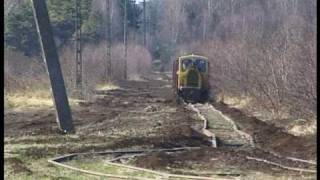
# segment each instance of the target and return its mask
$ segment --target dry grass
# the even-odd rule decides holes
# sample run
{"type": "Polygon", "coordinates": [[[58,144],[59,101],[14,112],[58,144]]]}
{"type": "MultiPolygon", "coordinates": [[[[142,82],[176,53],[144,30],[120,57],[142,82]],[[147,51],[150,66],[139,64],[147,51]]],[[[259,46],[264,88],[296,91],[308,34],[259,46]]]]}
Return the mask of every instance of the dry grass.
{"type": "MultiPolygon", "coordinates": [[[[50,89],[50,84],[48,76],[46,72],[45,65],[40,57],[27,57],[19,52],[9,50],[5,50],[5,110],[22,110],[28,108],[48,108],[53,106],[50,89]]],[[[106,71],[105,67],[106,63],[105,50],[105,43],[90,45],[85,45],[83,52],[83,91],[86,99],[89,100],[95,90],[109,90],[118,88],[113,83],[108,84],[102,83],[106,81],[106,71]]],[[[129,44],[128,49],[128,75],[129,79],[140,79],[140,75],[148,73],[151,68],[151,56],[147,49],[141,46],[133,44],[129,44]]],[[[70,99],[70,104],[73,105],[79,100],[73,99],[77,94],[75,87],[75,75],[74,52],[71,47],[64,47],[59,53],[61,66],[68,95],[70,99]]],[[[116,44],[112,46],[112,82],[123,79],[123,44],[116,44]]]]}
{"type": "Polygon", "coordinates": [[[21,107],[46,107],[53,106],[53,104],[50,93],[49,91],[41,90],[37,90],[35,91],[26,91],[7,93],[5,95],[5,109],[11,109],[21,107]]]}
{"type": "Polygon", "coordinates": [[[247,96],[240,97],[228,95],[218,95],[218,99],[221,100],[223,99],[223,102],[227,104],[232,107],[236,108],[241,109],[248,107],[252,101],[252,98],[247,96]]]}
{"type": "Polygon", "coordinates": [[[253,98],[246,96],[234,96],[226,94],[220,93],[217,97],[217,101],[222,102],[233,108],[239,109],[264,121],[274,120],[277,126],[283,127],[286,131],[286,132],[291,134],[295,136],[306,136],[315,135],[317,131],[317,125],[315,119],[308,119],[310,120],[302,119],[296,119],[289,114],[287,109],[283,106],[281,113],[274,114],[257,105],[253,98]]]}
{"type": "Polygon", "coordinates": [[[313,175],[298,176],[292,175],[287,175],[279,176],[268,174],[257,172],[256,172],[244,177],[240,177],[240,180],[299,180],[303,179],[304,180],[309,180],[317,178],[313,175]]]}
{"type": "Polygon", "coordinates": [[[119,87],[112,83],[106,84],[100,83],[102,84],[97,84],[96,86],[96,90],[102,91],[105,90],[112,90],[120,88],[119,87]]]}
{"type": "MultiPolygon", "coordinates": [[[[54,106],[50,91],[48,90],[39,89],[39,90],[18,92],[12,93],[6,93],[4,103],[5,107],[5,111],[11,110],[18,111],[23,111],[27,109],[41,109],[50,108],[54,106]]],[[[81,100],[72,98],[69,98],[69,102],[71,106],[74,106],[78,104],[81,100]]]]}
{"type": "Polygon", "coordinates": [[[296,121],[302,121],[302,125],[301,123],[296,123],[291,126],[288,130],[289,133],[294,135],[297,136],[302,136],[315,135],[317,132],[317,125],[316,120],[311,120],[313,121],[306,122],[306,120],[303,120],[301,119],[296,121]]]}

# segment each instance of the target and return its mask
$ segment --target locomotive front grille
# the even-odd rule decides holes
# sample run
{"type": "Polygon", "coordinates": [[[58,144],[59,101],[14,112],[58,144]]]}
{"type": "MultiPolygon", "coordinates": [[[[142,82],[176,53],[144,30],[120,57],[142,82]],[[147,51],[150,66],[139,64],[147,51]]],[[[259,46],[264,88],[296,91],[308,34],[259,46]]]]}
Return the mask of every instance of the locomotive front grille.
{"type": "Polygon", "coordinates": [[[189,87],[198,87],[199,80],[198,76],[198,72],[197,71],[192,69],[192,70],[189,71],[187,75],[187,76],[186,80],[187,78],[186,85],[189,87]]]}

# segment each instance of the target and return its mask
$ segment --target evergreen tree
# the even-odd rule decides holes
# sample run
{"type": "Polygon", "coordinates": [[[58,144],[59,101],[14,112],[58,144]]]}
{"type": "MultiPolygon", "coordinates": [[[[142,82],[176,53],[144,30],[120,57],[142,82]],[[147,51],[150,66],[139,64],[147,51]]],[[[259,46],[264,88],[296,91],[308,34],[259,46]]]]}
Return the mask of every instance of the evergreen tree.
{"type": "MultiPolygon", "coordinates": [[[[128,23],[128,27],[136,31],[140,28],[141,22],[141,17],[140,17],[142,13],[142,9],[136,5],[136,4],[135,0],[127,0],[127,13],[128,23]]],[[[119,0],[121,1],[117,1],[119,6],[120,14],[123,20],[124,10],[124,1],[126,0],[119,0]]]]}
{"type": "Polygon", "coordinates": [[[24,52],[25,55],[30,56],[34,55],[38,53],[40,49],[37,32],[36,29],[31,4],[28,0],[27,2],[22,4],[19,9],[16,10],[6,16],[5,17],[5,27],[4,38],[5,46],[12,49],[17,50],[24,52]]]}
{"type": "MultiPolygon", "coordinates": [[[[60,39],[58,40],[62,41],[62,45],[63,44],[72,36],[75,30],[75,8],[76,0],[65,0],[61,1],[53,0],[48,0],[48,7],[50,18],[52,24],[54,35],[60,39]]],[[[82,24],[86,23],[88,20],[90,12],[91,4],[92,0],[81,0],[81,18],[82,24]]]]}
{"type": "MultiPolygon", "coordinates": [[[[40,50],[40,46],[36,29],[32,8],[30,1],[23,1],[19,8],[5,16],[5,45],[7,48],[11,48],[15,50],[21,51],[28,56],[39,55],[40,50]]],[[[61,1],[53,0],[48,0],[47,3],[49,14],[50,19],[53,30],[54,36],[64,45],[66,41],[71,38],[75,30],[74,24],[75,16],[75,0],[65,0],[61,1]]],[[[81,0],[81,13],[83,25],[87,22],[89,17],[91,5],[92,0],[81,0]]],[[[94,31],[97,26],[93,26],[90,30],[92,35],[92,31],[94,31]]]]}
{"type": "Polygon", "coordinates": [[[105,38],[104,35],[104,27],[102,14],[100,12],[96,11],[96,12],[91,13],[88,20],[83,24],[82,28],[83,36],[83,40],[87,42],[94,42],[99,41],[105,38]]]}

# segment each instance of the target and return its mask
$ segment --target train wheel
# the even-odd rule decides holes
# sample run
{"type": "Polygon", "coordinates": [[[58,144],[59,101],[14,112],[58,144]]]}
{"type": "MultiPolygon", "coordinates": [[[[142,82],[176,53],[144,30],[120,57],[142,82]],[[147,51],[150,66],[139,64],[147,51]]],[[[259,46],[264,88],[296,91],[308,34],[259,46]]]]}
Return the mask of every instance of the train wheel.
{"type": "Polygon", "coordinates": [[[182,104],[182,100],[180,96],[178,95],[176,95],[176,102],[178,105],[182,104]]]}
{"type": "Polygon", "coordinates": [[[182,104],[182,100],[183,101],[181,96],[181,92],[178,90],[177,89],[176,98],[176,102],[178,105],[182,104]]]}
{"type": "Polygon", "coordinates": [[[201,101],[203,102],[207,102],[209,98],[209,92],[208,91],[204,91],[201,96],[201,101]]]}

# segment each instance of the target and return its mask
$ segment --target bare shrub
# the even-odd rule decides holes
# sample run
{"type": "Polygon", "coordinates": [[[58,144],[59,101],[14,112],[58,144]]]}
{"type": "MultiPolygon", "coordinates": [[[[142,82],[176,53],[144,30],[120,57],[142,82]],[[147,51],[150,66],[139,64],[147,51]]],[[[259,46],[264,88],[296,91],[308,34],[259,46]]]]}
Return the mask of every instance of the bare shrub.
{"type": "Polygon", "coordinates": [[[280,30],[271,36],[264,46],[257,44],[257,40],[252,40],[234,37],[228,40],[215,39],[206,41],[200,41],[187,44],[178,47],[179,51],[174,56],[178,56],[192,53],[197,54],[201,54],[208,57],[210,62],[210,75],[212,92],[214,96],[221,96],[226,95],[240,98],[252,97],[251,106],[256,110],[268,112],[265,117],[269,119],[276,118],[289,118],[293,116],[302,118],[315,119],[316,115],[316,59],[315,43],[311,38],[313,34],[306,34],[308,39],[297,39],[286,42],[285,51],[283,48],[284,36],[280,30]]]}
{"type": "MultiPolygon", "coordinates": [[[[20,93],[28,91],[32,92],[37,89],[47,90],[47,96],[50,97],[50,86],[48,77],[43,60],[39,57],[35,58],[29,58],[17,52],[7,50],[5,53],[5,89],[6,93],[20,93]]],[[[106,84],[106,66],[107,60],[105,43],[101,43],[99,44],[88,44],[83,47],[82,57],[83,61],[83,87],[86,97],[90,97],[98,84],[106,84]]],[[[128,75],[129,79],[139,79],[140,75],[144,75],[150,72],[151,66],[151,56],[147,50],[141,46],[133,44],[128,45],[128,75]]],[[[74,48],[71,46],[66,46],[59,51],[60,63],[62,70],[67,91],[69,96],[73,97],[77,91],[76,92],[75,77],[75,59],[74,48]]],[[[112,56],[112,81],[123,80],[124,74],[124,46],[120,44],[113,45],[111,50],[112,56]]]]}
{"type": "Polygon", "coordinates": [[[151,59],[152,59],[150,54],[149,51],[142,46],[137,45],[133,44],[130,44],[128,47],[128,54],[131,56],[128,56],[128,71],[129,79],[132,79],[139,78],[139,76],[144,75],[148,75],[146,74],[150,73],[151,67],[151,59]]]}
{"type": "Polygon", "coordinates": [[[5,74],[4,79],[4,87],[6,93],[14,93],[19,92],[33,91],[38,89],[42,89],[49,88],[49,83],[43,61],[39,58],[33,57],[35,58],[30,58],[25,56],[21,53],[10,50],[5,50],[4,63],[4,70],[5,74]]]}
{"type": "Polygon", "coordinates": [[[208,57],[211,65],[210,70],[212,94],[220,97],[229,96],[240,99],[250,98],[251,108],[255,111],[263,112],[265,118],[272,119],[302,118],[315,120],[316,116],[316,39],[316,18],[315,13],[316,1],[309,0],[305,2],[291,1],[223,1],[193,2],[178,1],[173,3],[165,0],[164,5],[169,4],[184,10],[172,13],[166,11],[160,22],[170,22],[178,17],[180,23],[171,26],[165,23],[159,34],[164,38],[168,38],[177,50],[173,58],[187,54],[200,54],[208,57]],[[194,31],[195,24],[198,30],[202,28],[202,32],[194,31]],[[182,34],[174,38],[175,32],[182,34]],[[180,16],[173,16],[175,13],[180,16]]]}
{"type": "MultiPolygon", "coordinates": [[[[102,43],[98,44],[88,44],[83,47],[82,57],[83,61],[83,84],[86,96],[90,96],[95,89],[97,84],[105,84],[107,80],[106,75],[106,68],[108,59],[106,54],[107,50],[106,43],[102,43]]],[[[127,54],[127,66],[128,70],[127,70],[129,79],[133,77],[135,78],[139,78],[139,76],[150,72],[151,66],[151,56],[147,50],[141,46],[133,44],[129,44],[127,54]]],[[[72,47],[65,47],[61,52],[61,62],[67,89],[72,94],[76,93],[75,84],[75,62],[74,51],[72,47]]],[[[119,80],[123,80],[124,76],[124,48],[123,44],[114,44],[111,48],[111,63],[112,69],[111,73],[112,77],[111,80],[115,82],[119,80]]]]}

